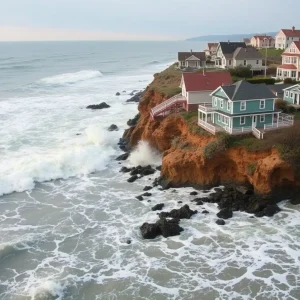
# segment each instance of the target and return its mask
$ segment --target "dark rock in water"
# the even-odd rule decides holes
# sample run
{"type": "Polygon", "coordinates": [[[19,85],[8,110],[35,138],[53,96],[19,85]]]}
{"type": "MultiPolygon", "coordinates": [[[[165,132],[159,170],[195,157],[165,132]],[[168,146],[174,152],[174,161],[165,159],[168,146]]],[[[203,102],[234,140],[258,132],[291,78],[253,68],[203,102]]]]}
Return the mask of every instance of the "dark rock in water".
{"type": "Polygon", "coordinates": [[[193,196],[198,195],[198,193],[199,192],[194,191],[189,194],[193,196]]]}
{"type": "Polygon", "coordinates": [[[196,202],[196,205],[203,205],[202,198],[194,198],[196,199],[192,200],[192,202],[196,202]]]}
{"type": "Polygon", "coordinates": [[[99,104],[90,105],[85,108],[89,109],[100,109],[109,108],[110,106],[104,102],[103,102],[99,104]]]}
{"type": "Polygon", "coordinates": [[[131,177],[127,180],[130,184],[131,183],[137,180],[139,178],[137,177],[139,176],[135,175],[131,177]]]}
{"type": "Polygon", "coordinates": [[[177,190],[173,190],[170,192],[174,193],[178,193],[177,190]]]}
{"type": "Polygon", "coordinates": [[[116,96],[120,96],[120,92],[118,92],[117,91],[116,96]]]}
{"type": "Polygon", "coordinates": [[[210,213],[206,210],[204,210],[203,209],[202,214],[208,214],[210,213]]]}
{"type": "Polygon", "coordinates": [[[152,206],[152,211],[162,210],[162,209],[164,206],[164,204],[162,203],[158,204],[156,204],[153,208],[152,206]]]}
{"type": "Polygon", "coordinates": [[[147,197],[153,196],[152,195],[152,194],[148,192],[145,193],[141,195],[147,197]]]}
{"type": "Polygon", "coordinates": [[[131,171],[131,168],[123,167],[122,167],[119,172],[127,173],[131,171]]]}
{"type": "Polygon", "coordinates": [[[132,241],[129,239],[126,241],[127,244],[131,244],[132,241]]]}
{"type": "Polygon", "coordinates": [[[176,202],[179,204],[180,204],[184,203],[181,201],[176,202]]]}
{"type": "Polygon", "coordinates": [[[165,218],[169,217],[177,219],[190,219],[191,216],[197,213],[196,209],[195,211],[191,210],[187,204],[185,205],[179,209],[174,209],[169,212],[163,212],[159,214],[160,219],[161,218],[165,218]]]}
{"type": "Polygon", "coordinates": [[[141,196],[136,196],[136,199],[140,200],[138,201],[143,201],[144,200],[142,196],[140,195],[141,196]]]}
{"type": "Polygon", "coordinates": [[[221,225],[225,225],[226,224],[224,220],[222,219],[218,219],[216,222],[216,224],[221,225]]]}
{"type": "Polygon", "coordinates": [[[155,223],[144,223],[140,228],[142,236],[145,239],[153,239],[157,237],[157,236],[161,234],[161,230],[159,224],[155,223]]]}
{"type": "Polygon", "coordinates": [[[129,99],[125,101],[127,102],[139,102],[143,96],[144,92],[139,92],[133,95],[132,93],[132,97],[129,99]]]}
{"type": "Polygon", "coordinates": [[[143,191],[147,191],[152,189],[154,187],[150,186],[145,186],[143,189],[143,191]]]}
{"type": "Polygon", "coordinates": [[[179,222],[181,222],[177,219],[174,219],[168,220],[164,218],[162,219],[160,219],[157,223],[160,229],[162,236],[166,238],[172,236],[180,235],[180,231],[181,233],[183,230],[183,228],[179,226],[179,222]]]}
{"type": "Polygon", "coordinates": [[[254,218],[254,216],[250,216],[250,218],[254,218]]]}
{"type": "Polygon", "coordinates": [[[162,167],[163,166],[158,166],[157,165],[156,170],[161,171],[162,167]]]}
{"type": "Polygon", "coordinates": [[[167,180],[160,176],[161,177],[156,178],[153,183],[153,186],[157,186],[159,185],[163,188],[160,190],[166,190],[172,187],[171,186],[171,185],[167,180]]]}
{"type": "Polygon", "coordinates": [[[156,170],[151,168],[152,169],[144,169],[141,173],[141,175],[146,176],[154,174],[156,170]]]}
{"type": "Polygon", "coordinates": [[[271,205],[266,206],[262,211],[261,211],[255,214],[256,217],[261,217],[266,216],[271,217],[280,211],[280,208],[275,204],[271,205]]]}
{"type": "Polygon", "coordinates": [[[108,131],[117,131],[120,129],[116,126],[118,125],[113,124],[109,126],[111,127],[108,128],[108,131]]]}
{"type": "Polygon", "coordinates": [[[218,213],[217,214],[218,217],[223,219],[227,219],[232,218],[233,215],[232,210],[228,209],[229,208],[225,208],[223,209],[218,213]]]}
{"type": "Polygon", "coordinates": [[[124,93],[126,93],[126,90],[121,91],[124,93]]]}
{"type": "Polygon", "coordinates": [[[81,135],[81,133],[76,133],[77,136],[81,135]]]}
{"type": "Polygon", "coordinates": [[[127,153],[129,152],[125,153],[121,155],[116,158],[117,161],[124,160],[125,160],[129,157],[129,153],[127,153]]]}
{"type": "Polygon", "coordinates": [[[300,197],[294,197],[291,201],[290,199],[290,203],[293,205],[299,205],[300,203],[300,197]]]}
{"type": "Polygon", "coordinates": [[[132,119],[130,119],[127,121],[127,125],[130,126],[136,126],[140,117],[140,115],[138,114],[132,119]]]}
{"type": "Polygon", "coordinates": [[[151,200],[147,200],[147,202],[151,202],[151,200]]]}

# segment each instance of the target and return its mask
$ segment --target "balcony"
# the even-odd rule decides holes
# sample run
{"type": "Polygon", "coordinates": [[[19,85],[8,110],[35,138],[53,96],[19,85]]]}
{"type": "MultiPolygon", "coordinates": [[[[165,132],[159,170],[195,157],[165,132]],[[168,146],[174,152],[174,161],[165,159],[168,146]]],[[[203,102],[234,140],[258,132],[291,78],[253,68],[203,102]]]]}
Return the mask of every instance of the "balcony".
{"type": "Polygon", "coordinates": [[[212,112],[216,111],[216,107],[215,109],[212,105],[212,103],[204,103],[198,106],[198,111],[207,113],[208,112],[212,112]]]}

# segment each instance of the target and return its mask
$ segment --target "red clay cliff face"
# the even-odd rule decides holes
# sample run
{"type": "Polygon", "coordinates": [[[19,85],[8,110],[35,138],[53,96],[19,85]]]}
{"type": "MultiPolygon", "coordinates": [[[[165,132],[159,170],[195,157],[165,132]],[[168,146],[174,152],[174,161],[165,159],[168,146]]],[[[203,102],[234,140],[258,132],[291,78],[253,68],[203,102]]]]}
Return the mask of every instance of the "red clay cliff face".
{"type": "Polygon", "coordinates": [[[188,125],[182,116],[178,115],[171,115],[161,120],[152,121],[150,118],[150,109],[165,100],[164,96],[148,89],[139,105],[140,119],[136,127],[131,129],[127,134],[130,138],[131,145],[134,146],[141,140],[145,140],[149,142],[151,146],[156,148],[163,152],[162,171],[162,175],[174,184],[178,185],[187,184],[219,184],[223,182],[252,183],[257,193],[267,194],[277,187],[293,185],[300,185],[299,181],[296,180],[292,167],[281,159],[278,153],[275,149],[264,151],[248,152],[245,148],[241,147],[232,148],[225,150],[208,160],[203,157],[203,147],[216,138],[211,135],[201,135],[191,133],[188,125]],[[250,173],[249,166],[255,166],[250,173]],[[177,138],[175,146],[174,139],[177,138]]]}

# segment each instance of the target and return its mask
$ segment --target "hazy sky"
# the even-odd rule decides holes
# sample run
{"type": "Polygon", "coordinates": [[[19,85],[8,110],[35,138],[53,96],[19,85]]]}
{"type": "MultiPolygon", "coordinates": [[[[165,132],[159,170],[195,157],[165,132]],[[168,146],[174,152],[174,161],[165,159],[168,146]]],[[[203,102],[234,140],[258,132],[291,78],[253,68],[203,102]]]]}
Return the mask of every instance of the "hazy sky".
{"type": "Polygon", "coordinates": [[[165,0],[0,0],[0,40],[79,40],[83,39],[92,40],[98,39],[111,40],[149,40],[180,39],[202,35],[238,33],[251,33],[273,31],[277,31],[281,28],[290,28],[294,26],[300,29],[300,0],[294,0],[165,0]]]}

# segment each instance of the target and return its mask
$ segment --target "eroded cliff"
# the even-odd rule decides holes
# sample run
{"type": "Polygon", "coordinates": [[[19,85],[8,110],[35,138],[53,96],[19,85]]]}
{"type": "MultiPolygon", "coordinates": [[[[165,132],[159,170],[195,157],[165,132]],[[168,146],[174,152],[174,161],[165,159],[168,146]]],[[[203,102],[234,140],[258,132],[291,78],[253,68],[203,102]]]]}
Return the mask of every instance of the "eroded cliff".
{"type": "Polygon", "coordinates": [[[260,141],[251,136],[239,138],[230,138],[224,140],[224,136],[213,136],[197,126],[197,113],[185,113],[173,114],[159,120],[150,120],[150,109],[168,98],[161,91],[157,91],[153,86],[158,78],[155,78],[153,83],[148,87],[139,106],[140,119],[137,125],[129,129],[125,134],[130,140],[130,145],[135,146],[141,140],[147,140],[152,147],[159,149],[163,153],[162,170],[162,175],[175,185],[193,184],[202,185],[213,185],[230,182],[241,183],[252,183],[257,193],[265,194],[276,191],[286,191],[300,185],[291,164],[282,159],[276,147],[270,144],[273,140],[260,141]]]}

